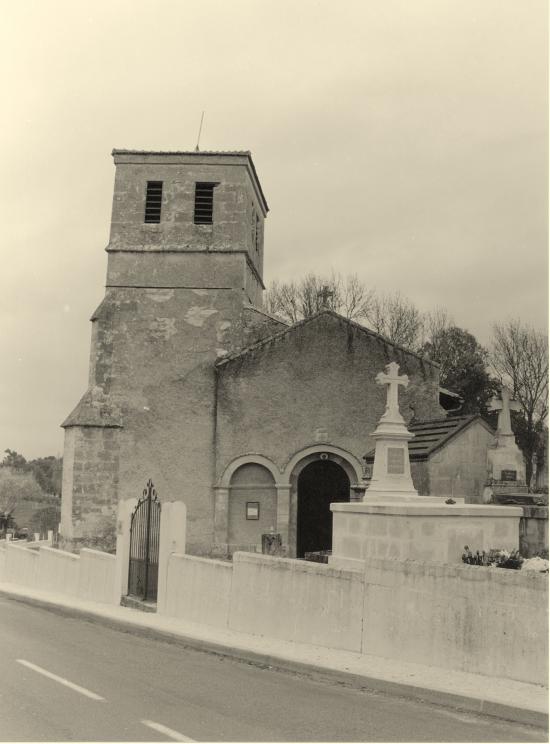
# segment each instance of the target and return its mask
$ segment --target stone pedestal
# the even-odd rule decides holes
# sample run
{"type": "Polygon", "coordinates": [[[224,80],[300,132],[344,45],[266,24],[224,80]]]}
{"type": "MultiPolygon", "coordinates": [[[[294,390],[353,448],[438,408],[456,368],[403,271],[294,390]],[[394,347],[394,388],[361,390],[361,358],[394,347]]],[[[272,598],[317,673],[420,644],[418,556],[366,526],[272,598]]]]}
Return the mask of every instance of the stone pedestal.
{"type": "Polygon", "coordinates": [[[517,487],[526,485],[525,476],[525,465],[523,456],[513,436],[499,437],[495,445],[488,448],[487,454],[488,464],[488,474],[492,481],[501,482],[509,486],[513,486],[517,487]]]}
{"type": "Polygon", "coordinates": [[[401,560],[433,561],[449,564],[461,562],[461,556],[466,545],[473,550],[488,550],[495,547],[513,551],[519,547],[519,522],[524,512],[520,507],[478,505],[461,503],[447,504],[440,498],[439,503],[418,497],[416,502],[408,501],[385,503],[378,502],[348,503],[333,503],[330,508],[333,513],[333,546],[329,564],[335,568],[362,569],[364,560],[368,557],[390,558],[401,560]]]}

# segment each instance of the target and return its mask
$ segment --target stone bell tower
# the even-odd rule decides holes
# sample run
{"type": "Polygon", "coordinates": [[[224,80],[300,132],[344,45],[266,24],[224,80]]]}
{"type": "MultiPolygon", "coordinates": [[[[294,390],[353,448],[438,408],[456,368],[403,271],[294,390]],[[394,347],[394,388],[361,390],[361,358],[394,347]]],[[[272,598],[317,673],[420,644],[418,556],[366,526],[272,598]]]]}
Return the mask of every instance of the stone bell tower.
{"type": "Polygon", "coordinates": [[[113,150],[116,168],[105,297],[92,317],[92,336],[88,390],[63,424],[65,436],[61,533],[66,545],[90,544],[105,548],[113,543],[118,503],[137,498],[148,479],[153,478],[161,501],[185,500],[189,508],[188,545],[198,553],[212,541],[212,488],[215,399],[214,360],[242,345],[243,308],[261,305],[263,262],[263,227],[268,208],[249,152],[151,152],[113,150]]]}

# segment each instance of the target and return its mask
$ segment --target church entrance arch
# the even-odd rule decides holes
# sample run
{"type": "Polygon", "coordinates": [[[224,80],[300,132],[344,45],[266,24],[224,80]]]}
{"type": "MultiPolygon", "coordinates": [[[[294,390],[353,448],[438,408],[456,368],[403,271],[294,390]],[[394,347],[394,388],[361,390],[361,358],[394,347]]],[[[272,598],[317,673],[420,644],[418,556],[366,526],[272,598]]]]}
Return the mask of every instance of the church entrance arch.
{"type": "Polygon", "coordinates": [[[288,461],[282,473],[281,488],[288,488],[287,512],[288,516],[288,556],[293,557],[303,557],[304,552],[330,549],[332,537],[332,515],[329,504],[334,501],[348,501],[361,500],[359,495],[363,471],[360,461],[350,452],[329,443],[311,445],[295,453],[288,461]],[[308,504],[313,499],[312,492],[317,494],[316,508],[324,517],[324,527],[320,526],[316,538],[314,528],[310,528],[312,542],[308,543],[310,538],[306,536],[308,519],[308,504]],[[318,463],[330,463],[309,470],[301,481],[300,475],[310,466],[318,463]],[[300,527],[298,527],[298,512],[300,496],[304,497],[300,508],[300,527]],[[326,537],[328,528],[331,537],[326,537]]]}
{"type": "Polygon", "coordinates": [[[332,513],[329,506],[333,502],[350,502],[350,480],[344,469],[337,463],[331,460],[326,455],[326,459],[318,459],[311,462],[302,469],[298,477],[297,486],[296,543],[296,556],[301,559],[308,552],[330,550],[332,546],[332,513]]]}

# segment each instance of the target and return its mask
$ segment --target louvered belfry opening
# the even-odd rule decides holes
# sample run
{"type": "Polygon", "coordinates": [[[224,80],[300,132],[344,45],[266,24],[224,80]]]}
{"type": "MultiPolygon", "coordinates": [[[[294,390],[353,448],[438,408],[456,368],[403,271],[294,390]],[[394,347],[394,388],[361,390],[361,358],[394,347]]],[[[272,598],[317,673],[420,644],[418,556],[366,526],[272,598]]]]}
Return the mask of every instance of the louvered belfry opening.
{"type": "Polygon", "coordinates": [[[217,184],[215,183],[197,182],[195,185],[195,196],[194,223],[201,225],[209,225],[213,224],[213,199],[214,189],[217,184]]]}
{"type": "Polygon", "coordinates": [[[163,182],[161,181],[147,181],[145,212],[145,223],[160,223],[161,213],[163,182]]]}

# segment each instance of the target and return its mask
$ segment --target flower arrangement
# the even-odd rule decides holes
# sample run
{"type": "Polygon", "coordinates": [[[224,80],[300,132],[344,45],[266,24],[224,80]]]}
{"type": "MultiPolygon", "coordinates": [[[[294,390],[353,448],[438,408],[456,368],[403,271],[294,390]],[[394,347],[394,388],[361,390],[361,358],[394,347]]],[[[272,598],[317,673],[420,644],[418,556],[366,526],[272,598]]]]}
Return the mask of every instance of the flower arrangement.
{"type": "Polygon", "coordinates": [[[473,553],[468,546],[464,546],[464,551],[462,555],[462,562],[472,565],[490,566],[503,568],[520,569],[523,560],[519,553],[519,550],[508,551],[503,549],[491,549],[488,551],[483,550],[481,551],[477,550],[473,553]]]}
{"type": "Polygon", "coordinates": [[[504,549],[476,550],[474,553],[468,546],[464,546],[464,551],[462,555],[462,562],[470,565],[489,566],[503,568],[527,570],[545,573],[549,573],[549,562],[547,557],[536,556],[531,558],[525,559],[520,555],[519,550],[515,550],[509,551],[504,549]]]}

